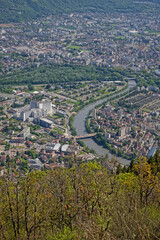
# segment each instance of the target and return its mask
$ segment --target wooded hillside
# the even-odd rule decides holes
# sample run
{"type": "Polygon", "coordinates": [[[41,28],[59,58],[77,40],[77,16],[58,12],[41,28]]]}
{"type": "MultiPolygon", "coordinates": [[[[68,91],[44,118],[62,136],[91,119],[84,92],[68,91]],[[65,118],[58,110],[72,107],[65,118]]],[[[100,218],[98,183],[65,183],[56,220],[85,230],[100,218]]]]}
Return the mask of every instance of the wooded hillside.
{"type": "Polygon", "coordinates": [[[131,165],[127,172],[123,172],[121,168],[118,169],[118,174],[110,173],[98,163],[91,163],[85,164],[69,169],[58,169],[51,171],[39,171],[30,173],[25,177],[18,176],[16,173],[9,173],[8,180],[5,177],[0,179],[0,239],[15,240],[25,239],[30,240],[34,239],[63,240],[94,240],[118,239],[155,240],[160,239],[160,174],[160,155],[156,153],[156,156],[147,162],[146,158],[140,158],[138,162],[131,165]]]}
{"type": "Polygon", "coordinates": [[[139,0],[140,1],[132,0],[80,0],[82,1],[74,0],[37,0],[1,0],[0,5],[0,23],[14,22],[18,22],[24,20],[28,20],[42,16],[47,14],[68,13],[76,11],[80,12],[91,11],[101,11],[110,13],[115,12],[126,12],[128,13],[135,12],[135,13],[147,11],[159,11],[160,7],[156,6],[155,3],[159,5],[159,0],[145,0],[147,1],[139,0]]]}

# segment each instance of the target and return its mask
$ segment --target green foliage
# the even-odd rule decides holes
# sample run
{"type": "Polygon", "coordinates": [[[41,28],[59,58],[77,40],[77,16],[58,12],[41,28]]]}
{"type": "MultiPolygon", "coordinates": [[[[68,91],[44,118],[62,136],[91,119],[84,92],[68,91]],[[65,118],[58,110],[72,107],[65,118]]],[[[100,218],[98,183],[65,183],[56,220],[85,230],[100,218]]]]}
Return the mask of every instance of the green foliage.
{"type": "Polygon", "coordinates": [[[71,0],[67,1],[63,0],[62,1],[58,0],[52,0],[54,1],[46,0],[21,0],[16,1],[12,0],[1,0],[1,4],[0,8],[1,10],[0,19],[0,23],[13,22],[19,22],[23,20],[29,20],[33,18],[39,17],[43,15],[51,14],[68,13],[76,11],[81,12],[91,11],[94,12],[96,11],[101,12],[117,12],[115,13],[124,12],[122,13],[128,12],[132,13],[143,12],[147,12],[149,11],[154,12],[159,10],[158,0],[150,0],[146,1],[140,0],[138,2],[131,0],[117,0],[113,1],[113,0],[109,1],[101,0],[89,0],[87,1],[83,0],[79,1],[77,0],[73,1],[71,0]],[[157,3],[157,6],[149,3],[157,3]]]}
{"type": "Polygon", "coordinates": [[[72,231],[67,227],[65,226],[62,232],[59,233],[49,237],[47,237],[47,240],[78,240],[78,237],[76,231],[72,231]]]}
{"type": "MultiPolygon", "coordinates": [[[[130,69],[114,68],[110,68],[94,66],[88,65],[89,66],[84,66],[73,64],[49,64],[47,65],[40,65],[38,69],[33,66],[29,66],[18,71],[9,73],[4,73],[0,75],[0,85],[2,85],[1,90],[5,92],[12,93],[11,85],[22,85],[27,84],[30,91],[34,90],[33,84],[47,84],[47,88],[51,89],[50,88],[51,84],[59,84],[64,85],[66,89],[67,83],[68,82],[72,84],[72,88],[77,88],[82,87],[86,85],[85,83],[79,85],[78,87],[74,85],[75,82],[88,81],[106,81],[106,79],[109,81],[116,81],[123,80],[125,76],[130,78],[134,77],[139,86],[144,85],[144,86],[149,85],[155,85],[160,87],[160,78],[154,75],[154,73],[147,73],[146,71],[136,72],[130,69]]],[[[75,103],[75,110],[79,107],[83,107],[84,102],[77,102],[78,106],[77,107],[75,103]]],[[[109,89],[111,91],[115,90],[115,87],[109,89]]],[[[34,97],[41,97],[39,95],[34,97]]],[[[91,99],[91,102],[95,100],[91,99]]]]}
{"type": "Polygon", "coordinates": [[[8,151],[10,149],[10,145],[7,141],[6,144],[5,150],[8,151]]]}
{"type": "Polygon", "coordinates": [[[1,87],[0,85],[0,92],[6,93],[9,94],[13,94],[13,89],[10,87],[1,87]]]}
{"type": "Polygon", "coordinates": [[[81,147],[85,147],[85,143],[81,140],[77,140],[77,142],[81,147]]]}
{"type": "Polygon", "coordinates": [[[26,154],[33,158],[34,160],[37,156],[37,153],[33,150],[28,150],[24,152],[26,153],[24,154],[26,154]]]}
{"type": "Polygon", "coordinates": [[[87,118],[85,124],[86,129],[88,133],[94,132],[91,130],[91,128],[89,124],[89,118],[87,118]]]}
{"type": "Polygon", "coordinates": [[[76,130],[73,125],[74,116],[76,116],[74,114],[70,116],[69,121],[69,125],[73,136],[76,136],[77,135],[76,130]]]}
{"type": "Polygon", "coordinates": [[[34,91],[34,86],[31,84],[28,85],[28,90],[30,91],[34,91]]]}
{"type": "Polygon", "coordinates": [[[21,158],[21,162],[18,164],[19,166],[20,171],[27,172],[28,168],[29,168],[27,160],[21,158]]]}
{"type": "Polygon", "coordinates": [[[20,239],[29,240],[35,239],[60,240],[82,240],[86,239],[90,240],[94,239],[98,240],[107,239],[135,239],[139,240],[144,239],[148,240],[150,239],[155,240],[160,238],[160,231],[159,227],[160,217],[159,205],[160,189],[160,179],[150,172],[150,166],[145,159],[135,164],[135,172],[127,173],[121,173],[117,175],[109,173],[103,166],[96,162],[78,165],[80,167],[73,167],[69,169],[60,168],[52,171],[35,171],[31,173],[27,173],[25,177],[19,176],[15,170],[14,175],[14,182],[12,176],[8,175],[7,178],[0,178],[0,220],[1,224],[0,231],[0,235],[1,239],[14,240],[20,239]],[[147,196],[147,201],[144,201],[148,188],[151,190],[147,196]],[[141,189],[142,191],[142,199],[141,196],[141,189]]]}
{"type": "Polygon", "coordinates": [[[64,118],[64,115],[60,113],[55,113],[53,117],[55,119],[64,118]]]}
{"type": "Polygon", "coordinates": [[[47,65],[40,65],[39,68],[35,68],[34,66],[30,66],[23,69],[17,72],[13,72],[8,74],[4,74],[0,75],[0,84],[3,85],[19,85],[28,84],[32,89],[32,84],[43,84],[41,83],[49,84],[58,83],[65,84],[66,82],[70,82],[70,84],[75,82],[86,81],[91,81],[95,80],[102,81],[106,81],[106,75],[109,80],[115,81],[120,80],[120,76],[122,80],[124,75],[125,76],[132,76],[133,72],[130,70],[117,69],[117,68],[111,69],[103,67],[89,66],[84,66],[72,64],[49,64],[47,65]],[[118,75],[116,74],[119,73],[118,75]]]}

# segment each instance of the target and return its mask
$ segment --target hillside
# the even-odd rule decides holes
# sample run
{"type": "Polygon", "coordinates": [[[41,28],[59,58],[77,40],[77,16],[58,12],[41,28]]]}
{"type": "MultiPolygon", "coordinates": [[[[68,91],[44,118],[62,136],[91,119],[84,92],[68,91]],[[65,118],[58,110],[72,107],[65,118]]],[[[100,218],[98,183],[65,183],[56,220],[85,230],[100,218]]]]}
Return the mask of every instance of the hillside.
{"type": "Polygon", "coordinates": [[[0,232],[0,240],[19,240],[17,239],[31,240],[39,239],[54,240],[115,240],[125,239],[129,240],[155,240],[160,239],[160,210],[159,206],[160,192],[160,180],[159,176],[160,170],[159,153],[155,158],[151,159],[147,162],[145,158],[140,158],[139,161],[130,167],[129,172],[125,172],[121,169],[115,174],[109,173],[102,165],[95,163],[82,164],[78,167],[74,167],[70,169],[61,168],[50,171],[36,171],[28,174],[23,178],[16,172],[8,172],[8,176],[0,177],[0,219],[1,223],[0,232]]]}
{"type": "Polygon", "coordinates": [[[75,11],[94,11],[117,12],[131,12],[158,11],[160,8],[159,0],[147,0],[145,1],[139,0],[140,1],[132,0],[80,0],[82,1],[74,0],[21,0],[1,0],[0,9],[0,23],[15,22],[23,21],[24,20],[28,20],[48,14],[67,13],[75,11]]]}

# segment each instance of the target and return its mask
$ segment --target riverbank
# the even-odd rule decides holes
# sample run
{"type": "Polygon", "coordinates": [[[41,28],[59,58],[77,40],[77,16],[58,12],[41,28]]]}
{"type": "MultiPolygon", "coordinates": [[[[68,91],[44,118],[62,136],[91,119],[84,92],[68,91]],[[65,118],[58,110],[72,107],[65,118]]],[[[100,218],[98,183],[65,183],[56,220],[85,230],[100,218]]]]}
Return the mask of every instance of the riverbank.
{"type": "Polygon", "coordinates": [[[128,82],[125,86],[118,90],[112,93],[103,95],[103,96],[96,99],[95,98],[91,98],[88,102],[82,104],[76,108],[74,108],[74,112],[79,112],[81,109],[90,104],[98,101],[101,100],[108,98],[110,98],[110,97],[115,95],[116,94],[120,93],[128,88],[128,82]]]}
{"type": "MultiPolygon", "coordinates": [[[[103,103],[110,99],[109,97],[102,99],[88,105],[81,109],[75,116],[73,122],[73,127],[75,128],[77,135],[83,135],[87,133],[85,122],[90,110],[103,103]]],[[[115,158],[115,155],[111,154],[108,150],[100,146],[92,139],[86,139],[82,141],[90,148],[94,149],[98,155],[103,156],[104,156],[107,154],[110,159],[113,158],[115,158]]],[[[120,93],[123,94],[128,91],[132,88],[136,86],[136,82],[132,80],[133,81],[128,81],[128,86],[129,87],[120,93]]],[[[116,157],[116,158],[120,163],[125,165],[129,165],[130,161],[120,157],[116,157]]],[[[117,94],[115,94],[111,97],[116,97],[120,94],[118,92],[117,94]]]]}
{"type": "MultiPolygon", "coordinates": [[[[114,92],[115,93],[111,93],[103,96],[97,99],[93,98],[89,100],[89,101],[85,103],[80,105],[77,109],[74,109],[74,113],[70,116],[69,120],[69,124],[72,135],[75,136],[77,135],[76,129],[74,128],[73,123],[75,115],[75,112],[79,113],[78,112],[88,105],[92,103],[94,103],[100,100],[107,99],[105,98],[109,99],[116,94],[120,93],[124,91],[128,88],[128,82],[126,85],[119,90],[114,92]]],[[[115,98],[113,97],[111,100],[112,100],[115,98]]],[[[118,95],[118,97],[120,96],[122,95],[118,95]]]]}

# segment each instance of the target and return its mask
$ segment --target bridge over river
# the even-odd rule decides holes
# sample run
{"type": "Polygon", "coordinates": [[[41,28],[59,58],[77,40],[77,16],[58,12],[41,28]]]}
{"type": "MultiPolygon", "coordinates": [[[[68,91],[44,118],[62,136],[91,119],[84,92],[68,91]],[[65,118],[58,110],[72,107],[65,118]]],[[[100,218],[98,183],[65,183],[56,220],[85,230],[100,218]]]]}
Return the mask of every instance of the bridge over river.
{"type": "MultiPolygon", "coordinates": [[[[107,149],[106,149],[101,146],[98,145],[92,138],[93,135],[87,134],[87,131],[85,126],[85,122],[90,110],[94,109],[97,105],[103,104],[103,102],[108,101],[108,103],[113,96],[117,96],[126,92],[130,90],[131,88],[136,86],[136,82],[133,80],[129,80],[128,78],[128,88],[122,91],[104,99],[97,100],[96,102],[92,103],[87,105],[78,112],[75,116],[73,123],[73,125],[76,130],[78,136],[75,137],[78,139],[82,139],[83,142],[84,140],[85,145],[89,147],[90,149],[94,149],[98,155],[104,156],[107,154],[110,159],[115,158],[114,154],[113,156],[107,149]],[[84,137],[88,135],[88,139],[87,137],[84,137]]],[[[125,165],[128,165],[130,162],[128,160],[118,157],[116,157],[116,159],[121,163],[125,165]]]]}
{"type": "Polygon", "coordinates": [[[91,134],[87,134],[79,136],[75,136],[75,139],[83,139],[90,138],[96,135],[98,133],[93,133],[91,134]]]}

